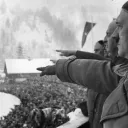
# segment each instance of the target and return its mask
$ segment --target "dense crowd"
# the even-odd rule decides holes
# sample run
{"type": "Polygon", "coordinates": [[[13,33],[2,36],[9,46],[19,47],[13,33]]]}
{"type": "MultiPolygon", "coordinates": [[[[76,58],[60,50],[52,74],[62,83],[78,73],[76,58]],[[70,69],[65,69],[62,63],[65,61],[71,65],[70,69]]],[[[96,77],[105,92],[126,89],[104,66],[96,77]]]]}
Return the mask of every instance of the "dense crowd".
{"type": "MultiPolygon", "coordinates": [[[[21,100],[21,104],[16,106],[15,107],[8,115],[0,119],[0,127],[5,128],[33,128],[32,123],[29,119],[30,113],[31,110],[36,107],[38,108],[57,107],[64,107],[66,111],[66,113],[68,113],[76,108],[78,104],[85,100],[86,100],[86,89],[81,87],[80,86],[67,83],[63,83],[60,81],[54,76],[53,76],[46,77],[48,76],[41,78],[40,77],[28,78],[28,80],[24,82],[20,83],[14,83],[10,84],[6,83],[1,84],[0,92],[3,92],[12,94],[16,96],[21,100]]],[[[53,128],[59,126],[69,120],[68,118],[60,120],[49,126],[49,128],[53,128]]]]}

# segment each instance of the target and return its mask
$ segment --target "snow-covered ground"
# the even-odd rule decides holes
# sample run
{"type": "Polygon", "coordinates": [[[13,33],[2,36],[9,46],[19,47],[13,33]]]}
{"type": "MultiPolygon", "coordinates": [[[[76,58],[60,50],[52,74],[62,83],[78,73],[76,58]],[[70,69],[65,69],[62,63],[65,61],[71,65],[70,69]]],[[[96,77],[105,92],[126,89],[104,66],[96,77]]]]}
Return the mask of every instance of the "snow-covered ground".
{"type": "Polygon", "coordinates": [[[15,106],[16,105],[20,105],[21,102],[20,99],[13,95],[2,92],[0,92],[0,117],[2,117],[8,115],[12,108],[13,110],[15,106]]]}
{"type": "Polygon", "coordinates": [[[77,128],[89,120],[89,118],[84,116],[82,113],[82,112],[80,108],[76,108],[78,109],[75,109],[75,111],[70,112],[68,115],[70,119],[69,121],[62,125],[56,128],[77,128]]]}

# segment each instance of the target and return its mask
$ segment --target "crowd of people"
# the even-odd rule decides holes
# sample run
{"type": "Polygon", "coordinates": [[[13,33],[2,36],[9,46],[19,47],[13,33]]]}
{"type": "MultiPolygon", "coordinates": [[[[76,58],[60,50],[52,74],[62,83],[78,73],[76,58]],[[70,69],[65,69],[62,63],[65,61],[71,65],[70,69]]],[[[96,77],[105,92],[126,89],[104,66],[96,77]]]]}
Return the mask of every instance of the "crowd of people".
{"type": "Polygon", "coordinates": [[[128,83],[128,54],[128,0],[122,7],[119,15],[110,23],[106,32],[106,35],[104,39],[97,42],[94,49],[95,53],[91,53],[80,51],[58,50],[56,51],[62,53],[59,55],[65,56],[69,56],[73,55],[75,56],[68,59],[61,59],[57,60],[53,66],[41,67],[37,68],[37,70],[41,71],[41,76],[48,75],[56,75],[61,81],[78,84],[88,88],[87,95],[87,108],[89,118],[90,126],[92,128],[127,128],[128,126],[128,83]]]}
{"type": "MultiPolygon", "coordinates": [[[[12,110],[8,115],[1,118],[0,116],[0,128],[37,128],[36,125],[35,120],[32,118],[36,116],[35,114],[31,119],[31,113],[32,113],[34,109],[43,110],[47,108],[63,108],[62,111],[64,108],[65,113],[67,114],[76,108],[78,104],[80,104],[84,100],[86,100],[86,91],[83,87],[72,84],[64,83],[57,79],[57,77],[53,76],[48,76],[40,78],[41,77],[38,76],[34,77],[29,77],[28,80],[20,83],[2,83],[0,86],[0,92],[4,92],[8,94],[8,93],[14,95],[20,99],[21,103],[21,104],[14,107],[16,108],[12,110]]],[[[56,117],[58,118],[53,122],[48,122],[48,124],[47,128],[55,128],[59,126],[68,121],[69,121],[69,118],[65,117],[66,118],[60,118],[56,117]]],[[[45,123],[44,119],[41,122],[45,123]]],[[[41,119],[38,116],[37,119],[41,119]]],[[[58,114],[63,114],[62,112],[58,114]]],[[[6,100],[6,104],[8,104],[6,100]]]]}

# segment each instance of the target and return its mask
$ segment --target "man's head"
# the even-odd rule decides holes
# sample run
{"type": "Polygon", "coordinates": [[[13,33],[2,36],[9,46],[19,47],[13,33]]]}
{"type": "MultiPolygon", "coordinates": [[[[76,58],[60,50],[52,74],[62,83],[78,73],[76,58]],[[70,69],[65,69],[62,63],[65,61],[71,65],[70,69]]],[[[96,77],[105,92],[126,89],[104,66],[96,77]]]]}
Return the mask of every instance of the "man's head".
{"type": "MultiPolygon", "coordinates": [[[[106,35],[104,39],[105,51],[105,55],[103,56],[110,56],[109,50],[110,52],[109,48],[111,47],[108,46],[110,41],[109,41],[113,33],[116,29],[117,28],[116,19],[113,19],[111,23],[110,23],[106,32],[106,35]]],[[[114,44],[110,45],[113,46],[113,45],[114,44]]]]}
{"type": "Polygon", "coordinates": [[[118,27],[117,27],[111,36],[108,40],[107,45],[108,45],[106,49],[107,49],[108,56],[112,59],[114,59],[118,54],[118,50],[119,36],[119,31],[118,27]]]}
{"type": "Polygon", "coordinates": [[[119,56],[126,57],[124,58],[128,58],[128,0],[122,7],[122,9],[118,17],[117,18],[116,22],[118,26],[119,30],[119,37],[120,39],[118,47],[118,52],[119,56]]]}
{"type": "Polygon", "coordinates": [[[106,35],[104,39],[104,42],[107,43],[109,39],[117,27],[116,20],[117,19],[113,19],[111,23],[110,23],[106,32],[106,35]]]}
{"type": "Polygon", "coordinates": [[[99,40],[98,43],[97,41],[94,47],[94,52],[97,54],[104,56],[104,44],[103,40],[99,40]]]}

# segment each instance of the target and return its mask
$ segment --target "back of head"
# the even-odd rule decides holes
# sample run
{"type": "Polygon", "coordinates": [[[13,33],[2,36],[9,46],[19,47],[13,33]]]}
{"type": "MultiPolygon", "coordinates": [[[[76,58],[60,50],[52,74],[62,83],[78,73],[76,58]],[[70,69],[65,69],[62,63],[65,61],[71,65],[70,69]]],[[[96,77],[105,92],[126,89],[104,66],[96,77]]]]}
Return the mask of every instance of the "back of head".
{"type": "Polygon", "coordinates": [[[123,10],[128,11],[128,0],[127,3],[126,1],[122,7],[122,9],[125,9],[123,10]]]}
{"type": "Polygon", "coordinates": [[[102,40],[100,40],[96,43],[99,43],[103,48],[104,46],[104,41],[102,40]]]}
{"type": "Polygon", "coordinates": [[[94,50],[98,49],[102,50],[104,48],[104,44],[103,40],[100,40],[96,42],[94,48],[94,50]]]}
{"type": "Polygon", "coordinates": [[[97,48],[103,48],[104,46],[104,41],[102,40],[98,40],[100,41],[97,41],[94,47],[97,48]]]}
{"type": "Polygon", "coordinates": [[[111,34],[110,35],[111,37],[111,35],[115,30],[117,28],[116,19],[113,19],[111,23],[110,23],[106,32],[107,33],[111,34]]]}

